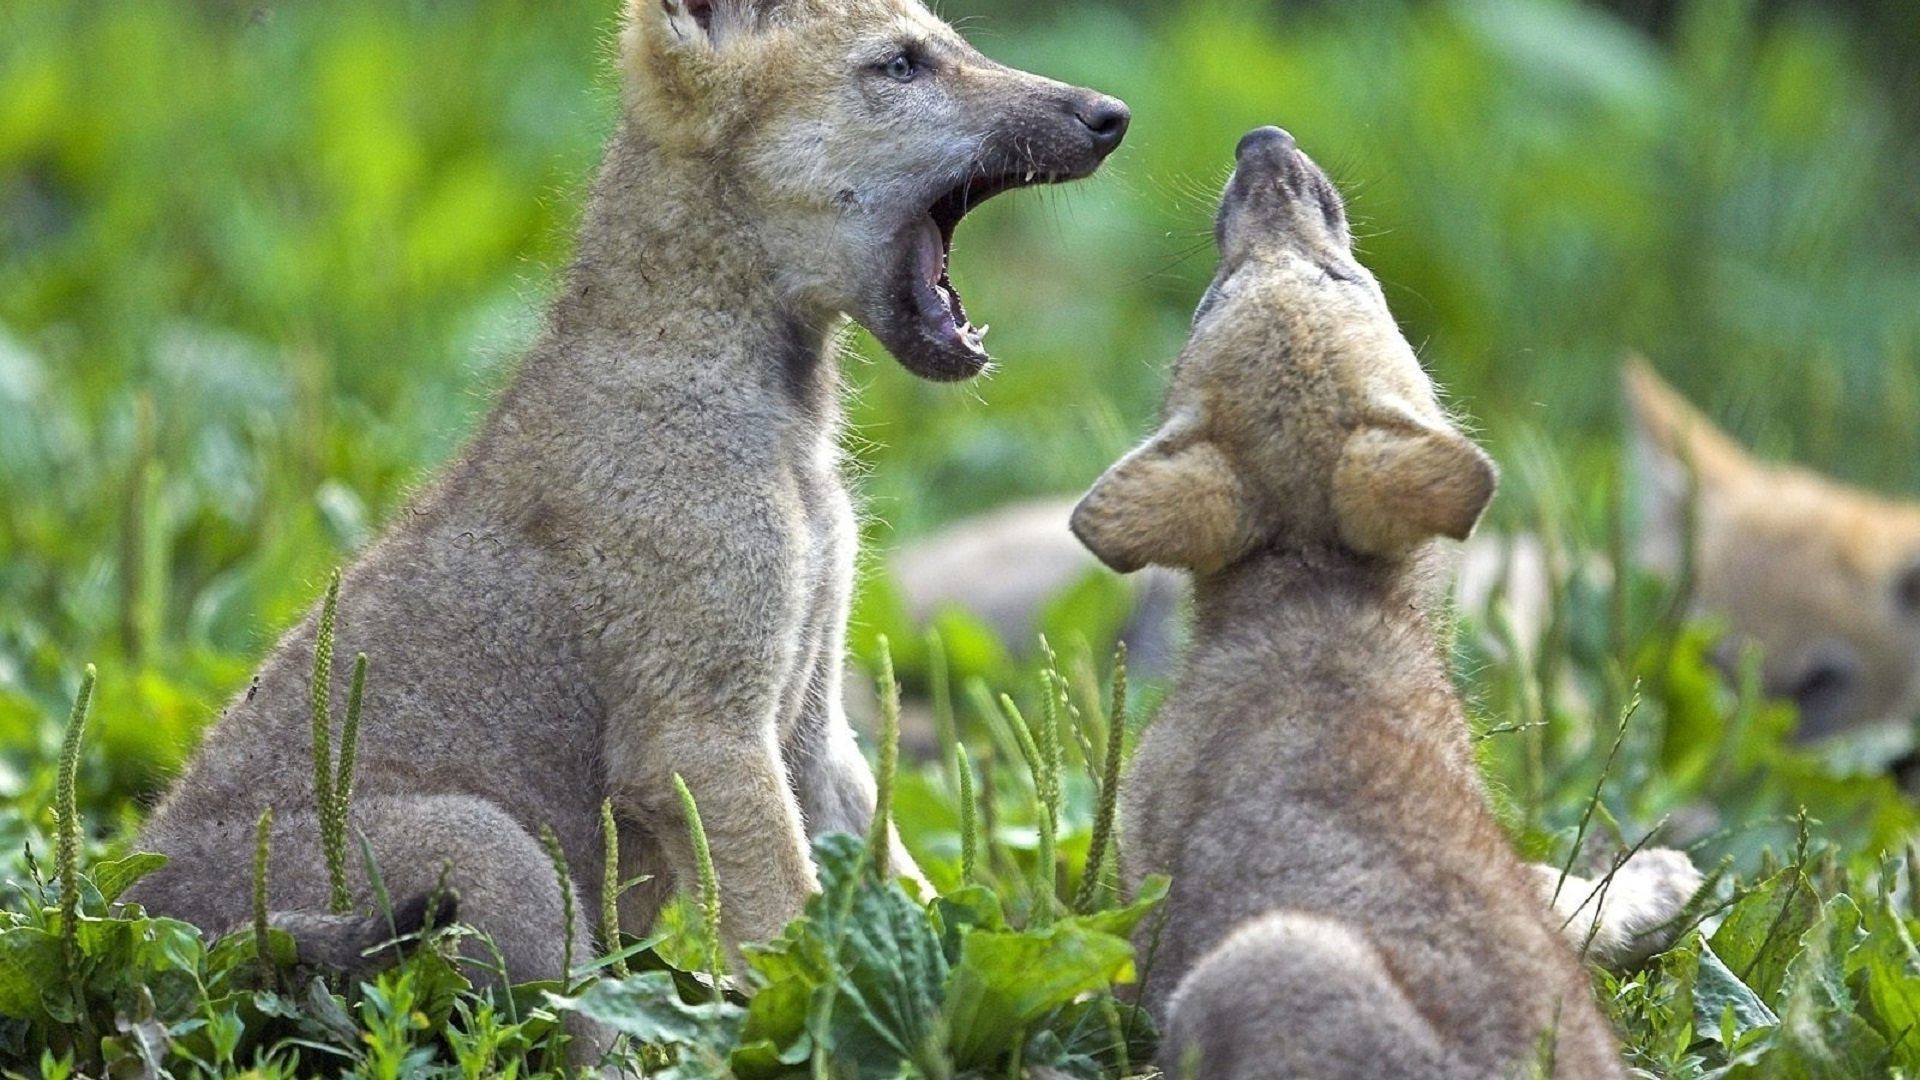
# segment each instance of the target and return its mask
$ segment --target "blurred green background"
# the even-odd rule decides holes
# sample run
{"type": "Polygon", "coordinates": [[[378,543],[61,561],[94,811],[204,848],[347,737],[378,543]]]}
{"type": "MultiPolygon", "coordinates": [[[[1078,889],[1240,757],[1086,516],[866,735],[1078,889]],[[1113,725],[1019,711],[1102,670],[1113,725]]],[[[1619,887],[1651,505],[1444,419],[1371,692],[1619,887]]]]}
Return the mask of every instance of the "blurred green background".
{"type": "MultiPolygon", "coordinates": [[[[1907,0],[1871,4],[1514,0],[1296,4],[1214,0],[950,0],[941,6],[993,57],[1125,96],[1137,114],[1130,143],[1093,183],[998,201],[963,228],[956,273],[1004,364],[990,379],[959,390],[917,383],[870,347],[849,372],[874,548],[1017,496],[1080,489],[1148,426],[1162,376],[1213,265],[1207,225],[1238,134],[1259,123],[1286,124],[1349,190],[1363,249],[1423,356],[1504,461],[1549,454],[1582,493],[1614,468],[1619,358],[1638,349],[1732,429],[1762,447],[1890,492],[1920,491],[1920,16],[1907,0]]],[[[291,2],[0,0],[0,800],[43,807],[56,726],[86,660],[104,673],[85,791],[113,814],[156,785],[281,627],[461,441],[531,335],[545,290],[567,256],[580,195],[614,115],[608,58],[617,0],[347,0],[291,2]]],[[[1526,470],[1515,470],[1504,513],[1524,518],[1526,470]]]]}

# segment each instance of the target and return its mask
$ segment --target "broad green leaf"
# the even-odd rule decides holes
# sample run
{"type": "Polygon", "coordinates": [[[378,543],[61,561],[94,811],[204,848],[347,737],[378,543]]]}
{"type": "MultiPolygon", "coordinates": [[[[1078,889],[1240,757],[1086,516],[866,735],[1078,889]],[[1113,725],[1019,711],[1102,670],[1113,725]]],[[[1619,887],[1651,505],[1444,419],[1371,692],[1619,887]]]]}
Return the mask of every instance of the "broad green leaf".
{"type": "Polygon", "coordinates": [[[1700,1036],[1730,1045],[1754,1029],[1775,1026],[1780,1020],[1750,987],[1736,976],[1708,945],[1700,948],[1699,963],[1692,989],[1696,1030],[1700,1036]]]}
{"type": "Polygon", "coordinates": [[[16,927],[0,933],[0,1014],[20,1018],[29,1018],[38,1014],[43,989],[62,980],[64,970],[60,939],[53,934],[35,927],[16,927]]]}
{"type": "Polygon", "coordinates": [[[96,863],[91,867],[89,873],[104,902],[110,904],[141,878],[165,866],[168,860],[166,856],[152,853],[136,853],[119,859],[96,863]]]}
{"type": "Polygon", "coordinates": [[[1870,932],[1864,936],[1850,966],[1879,1033],[1890,1041],[1893,1061],[1914,1075],[1920,1075],[1920,960],[1899,914],[1885,905],[1875,906],[1869,925],[1870,932]]]}
{"type": "Polygon", "coordinates": [[[813,1043],[805,1028],[813,1002],[813,985],[803,978],[791,978],[763,987],[755,993],[739,1037],[740,1043],[729,1063],[742,1080],[781,1075],[788,1067],[805,1063],[811,1055],[813,1043]]]}
{"type": "Polygon", "coordinates": [[[984,886],[974,885],[952,891],[936,899],[930,910],[939,932],[943,951],[950,964],[959,961],[961,943],[966,933],[975,929],[1004,930],[1007,926],[999,898],[984,886]]]}
{"type": "Polygon", "coordinates": [[[1133,979],[1133,951],[1125,939],[1064,921],[1042,930],[1019,932],[974,931],[966,936],[946,994],[954,1058],[962,1066],[984,1066],[1011,1045],[1019,1033],[1049,1011],[1062,1006],[1085,994],[1133,979]]]}
{"type": "Polygon", "coordinates": [[[1130,936],[1144,919],[1165,901],[1170,887],[1170,879],[1163,875],[1153,875],[1146,878],[1139,887],[1134,901],[1125,906],[1074,917],[1069,921],[1090,930],[1125,938],[1130,936]]]}
{"type": "Polygon", "coordinates": [[[774,1047],[773,1059],[784,1062],[800,1055],[801,1041],[830,1048],[834,1061],[851,1076],[893,1076],[904,1061],[939,1069],[946,1037],[941,995],[950,967],[928,911],[894,883],[874,880],[862,840],[838,834],[820,838],[815,847],[823,891],[809,901],[805,914],[772,943],[753,952],[752,964],[768,985],[748,1008],[748,1025],[753,1037],[774,1047]]]}
{"type": "Polygon", "coordinates": [[[574,998],[548,994],[548,1000],[555,1009],[578,1013],[648,1045],[730,1045],[744,1018],[744,1010],[727,1003],[688,1004],[681,999],[669,973],[649,972],[626,980],[602,979],[574,998]]]}
{"type": "Polygon", "coordinates": [[[1821,916],[1821,907],[1810,882],[1796,869],[1789,868],[1773,876],[1733,907],[1710,940],[1712,950],[1733,974],[1765,1000],[1772,1000],[1783,984],[1788,963],[1803,949],[1802,938],[1821,916]]]}

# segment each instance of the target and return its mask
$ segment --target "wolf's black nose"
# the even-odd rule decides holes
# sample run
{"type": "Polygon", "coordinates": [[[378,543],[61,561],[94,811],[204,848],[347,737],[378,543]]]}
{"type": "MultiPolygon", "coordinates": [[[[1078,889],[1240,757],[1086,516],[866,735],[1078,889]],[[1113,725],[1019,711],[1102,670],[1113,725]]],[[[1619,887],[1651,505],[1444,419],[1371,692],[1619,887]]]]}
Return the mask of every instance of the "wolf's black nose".
{"type": "Polygon", "coordinates": [[[1252,155],[1263,152],[1286,153],[1291,152],[1296,146],[1293,136],[1284,129],[1274,126],[1266,126],[1249,131],[1239,142],[1236,153],[1237,159],[1244,162],[1252,155]]]}
{"type": "Polygon", "coordinates": [[[1096,149],[1103,156],[1109,154],[1122,143],[1130,124],[1130,111],[1123,101],[1100,94],[1078,105],[1074,111],[1076,117],[1092,134],[1096,149]]]}

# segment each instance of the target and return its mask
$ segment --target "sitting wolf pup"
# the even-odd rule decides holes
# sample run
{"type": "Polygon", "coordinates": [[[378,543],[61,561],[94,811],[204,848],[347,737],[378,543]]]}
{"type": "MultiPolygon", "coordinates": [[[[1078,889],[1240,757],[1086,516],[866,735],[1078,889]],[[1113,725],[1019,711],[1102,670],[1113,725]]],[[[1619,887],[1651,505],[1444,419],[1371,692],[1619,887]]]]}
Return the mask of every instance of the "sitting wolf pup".
{"type": "Polygon", "coordinates": [[[1131,873],[1170,875],[1174,883],[1164,928],[1141,931],[1146,1004],[1165,1024],[1164,1068],[1213,1080],[1278,1077],[1502,1077],[1550,1060],[1560,1076],[1622,1076],[1615,1042],[1561,924],[1489,811],[1443,648],[1428,614],[1444,594],[1442,538],[1465,539],[1496,490],[1492,461],[1451,423],[1371,276],[1355,259],[1342,203],[1331,183],[1282,130],[1267,127],[1245,137],[1217,226],[1223,262],[1172,377],[1163,428],[1099,481],[1074,512],[1072,529],[1104,562],[1125,573],[1153,563],[1192,571],[1196,606],[1194,640],[1179,682],[1140,745],[1122,800],[1131,873]]]}
{"type": "MultiPolygon", "coordinates": [[[[991,63],[915,0],[632,0],[623,41],[621,114],[584,218],[578,254],[517,377],[464,455],[345,576],[338,613],[338,654],[371,656],[351,828],[365,834],[390,893],[417,918],[445,867],[461,919],[494,938],[515,980],[559,979],[565,950],[562,887],[538,837],[551,827],[574,873],[572,910],[597,911],[602,861],[598,806],[610,797],[622,821],[621,876],[655,876],[622,900],[628,927],[648,926],[671,882],[694,880],[694,857],[672,779],[683,776],[703,812],[730,940],[773,937],[817,887],[808,833],[869,828],[874,782],[842,713],[840,670],[857,531],[840,463],[839,333],[851,313],[912,373],[947,382],[978,374],[990,361],[946,273],[954,229],[971,207],[1007,189],[1089,176],[1122,141],[1129,117],[1120,101],[991,63]]],[[[349,859],[355,915],[328,916],[306,719],[317,622],[310,617],[283,640],[246,698],[236,700],[146,828],[141,844],[171,859],[137,894],[150,909],[220,930],[248,917],[251,832],[264,807],[274,808],[270,905],[309,958],[351,959],[388,935],[356,855],[349,859]]],[[[597,955],[582,920],[572,957],[597,955]]]]}

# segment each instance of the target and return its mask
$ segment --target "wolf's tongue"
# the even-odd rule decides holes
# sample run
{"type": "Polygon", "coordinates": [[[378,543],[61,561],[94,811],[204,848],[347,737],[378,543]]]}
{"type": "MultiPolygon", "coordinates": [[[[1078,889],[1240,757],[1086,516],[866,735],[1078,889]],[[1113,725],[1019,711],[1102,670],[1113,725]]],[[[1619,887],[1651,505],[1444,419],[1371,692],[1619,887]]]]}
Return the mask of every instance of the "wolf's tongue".
{"type": "Polygon", "coordinates": [[[918,225],[914,239],[915,254],[922,281],[929,285],[937,286],[946,272],[946,257],[945,244],[938,226],[931,217],[926,217],[918,225]]]}

